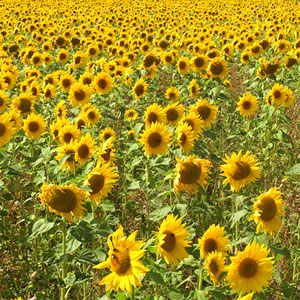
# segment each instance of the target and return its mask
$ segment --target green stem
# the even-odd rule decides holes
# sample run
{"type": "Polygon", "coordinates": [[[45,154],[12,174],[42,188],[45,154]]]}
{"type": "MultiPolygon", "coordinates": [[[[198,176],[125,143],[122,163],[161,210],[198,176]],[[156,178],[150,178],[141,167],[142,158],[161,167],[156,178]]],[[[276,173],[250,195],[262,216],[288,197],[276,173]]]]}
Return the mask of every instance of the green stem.
{"type": "Polygon", "coordinates": [[[200,268],[200,272],[198,278],[198,290],[201,291],[202,290],[203,280],[203,270],[204,269],[200,268]]]}
{"type": "Polygon", "coordinates": [[[131,300],[134,300],[135,298],[135,291],[134,287],[133,287],[131,295],[131,300]]]}
{"type": "MultiPolygon", "coordinates": [[[[62,255],[65,256],[66,252],[66,225],[65,220],[62,220],[62,255]]],[[[66,277],[66,262],[65,257],[63,257],[62,266],[61,264],[62,270],[62,281],[63,279],[63,282],[66,277]]],[[[65,289],[63,286],[61,289],[61,295],[60,300],[65,300],[65,289]]]]}

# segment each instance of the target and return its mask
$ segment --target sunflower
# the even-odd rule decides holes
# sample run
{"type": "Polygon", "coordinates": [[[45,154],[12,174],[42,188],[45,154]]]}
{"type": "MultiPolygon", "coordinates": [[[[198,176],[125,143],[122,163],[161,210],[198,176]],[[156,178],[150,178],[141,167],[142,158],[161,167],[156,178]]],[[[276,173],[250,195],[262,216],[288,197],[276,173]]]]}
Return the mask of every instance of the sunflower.
{"type": "Polygon", "coordinates": [[[207,68],[207,71],[210,76],[214,78],[217,77],[222,79],[226,77],[228,73],[228,69],[227,62],[219,57],[215,57],[217,58],[212,59],[209,64],[207,68]]]}
{"type": "Polygon", "coordinates": [[[189,97],[194,98],[196,98],[199,94],[199,87],[196,80],[194,79],[190,82],[189,87],[190,94],[189,92],[189,97]]]}
{"type": "Polygon", "coordinates": [[[101,114],[97,107],[92,106],[84,113],[89,125],[94,125],[98,123],[101,117],[101,114]]]}
{"type": "Polygon", "coordinates": [[[212,165],[210,161],[203,159],[197,158],[196,155],[190,155],[189,157],[180,159],[176,157],[177,164],[176,167],[176,177],[173,184],[174,189],[176,193],[179,193],[185,189],[186,189],[189,194],[193,194],[193,190],[196,194],[198,190],[197,182],[203,189],[207,183],[209,169],[212,165]]]}
{"type": "Polygon", "coordinates": [[[28,91],[34,98],[36,100],[38,100],[40,98],[41,92],[41,86],[39,82],[35,81],[33,81],[30,85],[28,91]]]}
{"type": "Polygon", "coordinates": [[[68,154],[68,158],[62,163],[61,168],[62,169],[68,172],[69,171],[75,172],[75,163],[76,165],[75,158],[75,142],[71,141],[70,143],[66,144],[67,143],[64,144],[60,147],[56,149],[57,154],[55,157],[55,159],[59,162],[61,162],[64,156],[68,154]]]}
{"type": "Polygon", "coordinates": [[[22,113],[22,114],[27,115],[34,111],[34,98],[29,94],[25,93],[21,93],[19,96],[13,99],[12,104],[13,108],[14,108],[22,113]]]}
{"type": "Polygon", "coordinates": [[[132,139],[134,139],[136,136],[135,131],[133,128],[131,131],[130,129],[127,133],[128,137],[132,139]]]}
{"type": "Polygon", "coordinates": [[[51,84],[47,84],[44,88],[43,91],[44,89],[44,97],[46,101],[48,101],[55,96],[56,92],[56,88],[55,86],[51,84]]]}
{"type": "Polygon", "coordinates": [[[31,64],[36,68],[37,68],[43,63],[42,56],[40,53],[35,53],[31,58],[31,64]]]}
{"type": "Polygon", "coordinates": [[[39,114],[31,113],[24,122],[24,124],[23,128],[25,132],[26,135],[32,139],[38,139],[41,135],[41,134],[45,132],[47,124],[42,115],[39,114]]]}
{"type": "Polygon", "coordinates": [[[66,143],[70,143],[72,139],[74,141],[80,138],[81,134],[79,129],[78,129],[76,125],[75,125],[67,124],[69,125],[62,126],[59,132],[59,139],[62,144],[66,143]]]}
{"type": "Polygon", "coordinates": [[[228,267],[228,272],[227,279],[230,286],[234,291],[239,292],[245,293],[254,292],[260,292],[264,286],[267,287],[272,277],[273,270],[274,266],[273,267],[274,262],[273,257],[268,257],[270,250],[264,246],[257,243],[254,240],[252,243],[247,245],[244,251],[239,251],[235,257],[230,257],[232,262],[228,267]]]}
{"type": "Polygon", "coordinates": [[[40,199],[43,205],[47,204],[50,212],[52,212],[65,218],[70,222],[73,222],[72,214],[76,219],[83,215],[85,209],[83,206],[84,202],[83,200],[87,197],[86,192],[74,185],[75,184],[58,186],[54,184],[48,185],[44,183],[41,189],[43,191],[40,195],[40,199]]]}
{"type": "Polygon", "coordinates": [[[90,100],[90,91],[88,87],[80,83],[76,83],[72,85],[69,94],[69,99],[71,103],[72,106],[78,106],[83,105],[89,102],[90,100]]]}
{"type": "Polygon", "coordinates": [[[104,142],[102,146],[99,150],[99,157],[100,161],[111,162],[112,162],[116,159],[115,154],[115,149],[113,149],[112,137],[111,137],[104,142]]]}
{"type": "Polygon", "coordinates": [[[93,154],[96,149],[96,142],[92,136],[88,133],[81,137],[81,139],[76,142],[75,147],[75,160],[82,164],[87,161],[91,158],[93,154]]]}
{"type": "Polygon", "coordinates": [[[298,59],[293,57],[286,57],[284,61],[285,66],[289,69],[290,69],[294,66],[298,64],[298,59]]]}
{"type": "Polygon", "coordinates": [[[55,113],[57,117],[57,118],[62,119],[64,119],[67,113],[67,108],[65,100],[60,100],[58,104],[56,105],[55,109],[55,113]]]}
{"type": "Polygon", "coordinates": [[[272,235],[279,230],[282,225],[281,217],[283,216],[283,202],[281,194],[278,188],[271,188],[269,191],[262,194],[258,197],[256,202],[253,204],[254,212],[250,217],[249,220],[253,220],[257,225],[257,234],[261,227],[265,233],[269,233],[272,235]]]}
{"type": "Polygon", "coordinates": [[[138,115],[137,111],[133,109],[127,109],[125,112],[125,118],[128,120],[133,121],[137,119],[138,115]]]}
{"type": "Polygon", "coordinates": [[[208,64],[208,59],[206,55],[198,55],[192,59],[191,62],[191,66],[193,70],[193,71],[198,72],[205,70],[208,64]]]}
{"type": "Polygon", "coordinates": [[[116,133],[111,127],[107,127],[102,130],[101,129],[100,136],[100,140],[104,142],[108,140],[110,138],[111,138],[111,142],[114,143],[116,139],[116,133]]]}
{"type": "Polygon", "coordinates": [[[276,83],[275,84],[271,90],[272,98],[274,102],[274,105],[277,106],[281,104],[285,101],[286,97],[286,91],[284,86],[280,84],[276,83]]]}
{"type": "Polygon", "coordinates": [[[69,61],[70,55],[68,51],[64,49],[60,49],[60,50],[57,55],[56,60],[61,63],[64,64],[65,64],[69,61]]]}
{"type": "Polygon", "coordinates": [[[291,89],[287,88],[285,88],[286,98],[284,102],[283,101],[283,106],[287,107],[291,106],[294,102],[295,97],[293,91],[291,89]]]}
{"type": "Polygon", "coordinates": [[[247,117],[251,116],[255,114],[258,108],[258,101],[256,97],[251,94],[247,93],[245,94],[243,94],[243,96],[239,98],[240,100],[237,104],[238,108],[237,109],[243,117],[247,117]]]}
{"type": "Polygon", "coordinates": [[[23,124],[23,120],[19,111],[15,109],[10,109],[6,114],[5,112],[5,116],[7,116],[9,120],[12,124],[14,129],[16,133],[17,132],[21,129],[23,124]]]}
{"type": "Polygon", "coordinates": [[[249,294],[246,294],[248,295],[238,297],[238,299],[236,300],[252,300],[254,293],[253,292],[249,294]]]}
{"type": "Polygon", "coordinates": [[[274,58],[273,61],[269,62],[264,62],[263,66],[262,66],[265,76],[270,77],[271,75],[275,75],[278,74],[281,69],[280,61],[278,59],[274,58]]]}
{"type": "Polygon", "coordinates": [[[91,87],[89,88],[93,88],[94,76],[92,73],[87,72],[85,73],[80,76],[79,82],[85,85],[91,87]]]}
{"type": "Polygon", "coordinates": [[[161,123],[166,123],[166,116],[162,107],[156,103],[153,104],[147,107],[147,109],[145,112],[145,116],[144,121],[147,127],[151,126],[151,124],[156,123],[154,122],[161,123]]]}
{"type": "Polygon", "coordinates": [[[249,51],[253,57],[260,56],[258,55],[262,54],[263,50],[262,46],[260,45],[258,41],[257,41],[250,47],[249,51]]]}
{"type": "Polygon", "coordinates": [[[158,250],[167,264],[176,265],[179,263],[179,260],[183,260],[184,258],[188,257],[188,254],[184,247],[191,247],[191,241],[186,240],[190,237],[187,229],[185,224],[182,224],[182,219],[177,216],[170,214],[162,221],[161,225],[157,234],[158,240],[158,250]]]}
{"type": "Polygon", "coordinates": [[[4,91],[0,90],[0,113],[4,111],[7,107],[7,105],[10,101],[9,97],[7,95],[4,91]]]}
{"type": "Polygon", "coordinates": [[[2,81],[6,84],[6,89],[9,90],[13,89],[14,85],[15,86],[17,79],[15,75],[12,73],[7,71],[5,72],[1,72],[1,76],[0,76],[2,81]]]}
{"type": "Polygon", "coordinates": [[[99,203],[102,198],[107,196],[111,192],[113,185],[116,181],[116,177],[118,177],[118,173],[114,172],[114,167],[110,166],[110,164],[108,163],[100,164],[98,163],[96,167],[88,174],[85,183],[86,186],[92,190],[89,193],[89,199],[95,203],[99,203]]]}
{"type": "Polygon", "coordinates": [[[204,128],[209,128],[213,122],[215,122],[217,115],[218,107],[211,105],[208,101],[208,100],[200,98],[200,99],[196,104],[195,106],[190,107],[190,112],[193,114],[199,115],[200,119],[203,121],[202,126],[204,128]]]}
{"type": "Polygon", "coordinates": [[[183,105],[178,102],[176,102],[176,103],[168,105],[164,110],[167,122],[172,125],[175,126],[182,117],[185,109],[183,105]]]}
{"type": "Polygon", "coordinates": [[[186,123],[184,123],[182,124],[176,128],[177,142],[180,147],[185,153],[189,153],[192,148],[194,147],[195,135],[195,134],[192,130],[192,128],[186,123]]]}
{"type": "Polygon", "coordinates": [[[13,125],[8,116],[8,114],[2,114],[4,115],[0,115],[0,147],[7,143],[13,136],[15,132],[13,125]]]}
{"type": "Polygon", "coordinates": [[[147,55],[145,55],[143,60],[142,65],[145,70],[152,71],[153,69],[157,69],[157,67],[155,63],[157,59],[157,57],[152,53],[147,53],[147,55]]]}
{"type": "Polygon", "coordinates": [[[247,184],[256,181],[261,176],[261,172],[259,166],[258,167],[259,162],[255,157],[255,155],[250,154],[250,151],[248,151],[243,155],[241,150],[238,154],[234,152],[230,158],[226,153],[223,160],[227,165],[221,165],[220,170],[224,172],[219,175],[227,177],[223,182],[223,184],[231,183],[230,184],[232,192],[236,191],[237,192],[247,184]]]}
{"type": "Polygon", "coordinates": [[[148,84],[142,79],[144,78],[140,78],[135,84],[132,89],[133,92],[135,96],[136,100],[140,101],[140,98],[144,97],[146,94],[148,88],[148,84]]]}
{"type": "Polygon", "coordinates": [[[174,87],[171,87],[166,90],[165,95],[166,99],[173,101],[171,102],[175,102],[179,101],[180,95],[179,91],[174,87]]]}
{"type": "Polygon", "coordinates": [[[241,57],[241,61],[243,64],[247,64],[247,66],[250,62],[251,53],[247,48],[246,50],[242,52],[241,57]]]}
{"type": "Polygon", "coordinates": [[[94,87],[97,93],[102,95],[103,94],[107,94],[112,90],[113,86],[113,81],[112,77],[108,74],[104,72],[101,72],[97,74],[94,79],[94,87]]]}
{"type": "Polygon", "coordinates": [[[180,120],[180,124],[187,123],[192,129],[195,134],[195,138],[196,137],[201,134],[204,122],[204,121],[200,119],[199,115],[195,113],[190,113],[186,115],[180,120]]]}
{"type": "Polygon", "coordinates": [[[205,268],[207,269],[209,276],[212,281],[214,286],[217,284],[219,277],[222,273],[226,271],[225,261],[225,257],[222,254],[222,253],[215,251],[211,251],[207,256],[205,262],[205,268]]]}
{"type": "Polygon", "coordinates": [[[143,145],[143,150],[145,151],[147,156],[163,154],[168,150],[169,145],[168,145],[171,139],[171,134],[168,130],[168,128],[165,124],[156,122],[149,125],[151,126],[146,127],[146,130],[140,135],[141,137],[138,141],[142,143],[144,146],[143,145]]]}
{"type": "Polygon", "coordinates": [[[206,231],[203,235],[201,239],[197,239],[200,247],[200,257],[203,259],[207,259],[208,255],[214,252],[215,251],[219,253],[221,253],[222,256],[226,256],[229,249],[229,240],[227,236],[225,236],[226,232],[224,228],[219,225],[212,224],[206,231]]]}
{"type": "Polygon", "coordinates": [[[101,269],[110,267],[111,273],[103,278],[99,283],[99,285],[103,285],[107,284],[106,290],[112,289],[116,292],[119,288],[123,291],[127,290],[132,293],[132,286],[142,286],[141,282],[141,278],[145,273],[149,271],[139,260],[144,254],[145,250],[141,250],[141,249],[145,242],[136,241],[137,230],[128,237],[124,236],[123,227],[120,226],[113,234],[109,235],[107,241],[109,248],[108,259],[95,266],[96,269],[101,269]]]}
{"type": "Polygon", "coordinates": [[[64,75],[63,73],[60,77],[59,83],[62,91],[65,92],[69,92],[69,89],[70,91],[72,85],[76,82],[75,78],[73,76],[66,73],[64,75]]]}
{"type": "Polygon", "coordinates": [[[177,62],[177,70],[179,74],[183,75],[188,73],[190,69],[190,59],[187,57],[180,57],[177,62]]]}

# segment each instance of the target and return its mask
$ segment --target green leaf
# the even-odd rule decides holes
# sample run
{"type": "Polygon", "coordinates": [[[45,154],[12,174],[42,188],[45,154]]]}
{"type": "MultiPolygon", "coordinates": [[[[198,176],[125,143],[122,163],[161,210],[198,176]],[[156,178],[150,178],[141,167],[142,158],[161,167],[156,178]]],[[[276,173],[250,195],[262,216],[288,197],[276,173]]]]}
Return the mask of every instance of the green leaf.
{"type": "Polygon", "coordinates": [[[125,294],[121,292],[120,292],[116,294],[116,299],[119,300],[125,300],[126,298],[126,294],[125,294]]]}
{"type": "Polygon", "coordinates": [[[299,175],[300,173],[300,164],[297,164],[295,165],[287,171],[287,174],[292,175],[299,175]]]}
{"type": "Polygon", "coordinates": [[[166,206],[156,209],[150,213],[149,218],[152,221],[157,222],[164,218],[171,210],[171,207],[169,206],[166,206]]]}
{"type": "Polygon", "coordinates": [[[98,259],[96,255],[93,253],[91,249],[82,249],[80,253],[78,259],[77,257],[78,262],[90,265],[96,265],[98,263],[98,259]]]}
{"type": "Polygon", "coordinates": [[[244,209],[241,210],[233,214],[231,218],[231,227],[232,229],[235,224],[237,222],[244,216],[248,213],[248,211],[244,209]]]}
{"type": "Polygon", "coordinates": [[[113,212],[115,211],[115,207],[113,203],[109,201],[104,201],[104,199],[100,205],[104,211],[108,211],[113,212]]]}
{"type": "Polygon", "coordinates": [[[263,293],[255,293],[253,299],[254,300],[267,300],[267,299],[263,293]]]}
{"type": "Polygon", "coordinates": [[[165,286],[166,285],[164,280],[162,276],[161,275],[161,274],[151,271],[149,272],[148,272],[146,276],[150,277],[155,283],[165,286]]]}
{"type": "Polygon", "coordinates": [[[192,300],[206,300],[207,298],[206,299],[206,295],[205,291],[201,290],[202,291],[196,290],[198,291],[194,291],[191,297],[192,300]]]}
{"type": "Polygon", "coordinates": [[[277,243],[273,245],[269,245],[269,248],[277,254],[280,254],[287,257],[290,257],[290,253],[288,249],[284,247],[279,243],[277,243]]]}
{"type": "Polygon", "coordinates": [[[183,295],[179,293],[172,291],[168,293],[168,294],[170,298],[171,299],[178,300],[185,299],[183,295]]]}
{"type": "Polygon", "coordinates": [[[86,221],[82,221],[78,224],[77,224],[70,228],[70,232],[72,235],[74,237],[79,241],[84,243],[93,241],[92,240],[93,234],[91,226],[86,221]]]}
{"type": "Polygon", "coordinates": [[[35,224],[33,226],[32,232],[32,236],[30,237],[34,237],[36,236],[46,232],[53,228],[55,224],[54,222],[48,222],[46,219],[42,218],[35,222],[35,224]]]}
{"type": "Polygon", "coordinates": [[[289,283],[283,281],[282,284],[283,293],[286,299],[291,298],[294,294],[296,290],[296,285],[294,283],[290,284],[287,284],[289,283]]]}
{"type": "Polygon", "coordinates": [[[79,248],[82,243],[75,238],[75,237],[70,234],[68,234],[66,244],[66,252],[69,253],[74,251],[79,248]]]}
{"type": "Polygon", "coordinates": [[[140,185],[138,181],[135,181],[131,183],[128,187],[129,190],[133,190],[141,188],[140,187],[140,185]]]}
{"type": "Polygon", "coordinates": [[[70,273],[64,280],[65,283],[68,287],[73,285],[76,279],[76,277],[74,273],[70,273]]]}

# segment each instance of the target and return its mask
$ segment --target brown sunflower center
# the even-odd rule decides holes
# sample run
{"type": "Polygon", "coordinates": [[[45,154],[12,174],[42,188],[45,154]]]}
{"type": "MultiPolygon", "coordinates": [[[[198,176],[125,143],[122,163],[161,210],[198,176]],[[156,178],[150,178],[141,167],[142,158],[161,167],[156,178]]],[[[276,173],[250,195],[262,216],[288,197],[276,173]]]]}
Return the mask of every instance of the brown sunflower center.
{"type": "Polygon", "coordinates": [[[60,212],[67,213],[72,211],[76,206],[77,200],[76,196],[74,192],[68,188],[62,188],[58,189],[55,189],[53,193],[48,202],[48,205],[52,208],[60,212]]]}
{"type": "Polygon", "coordinates": [[[111,264],[113,271],[120,275],[124,274],[130,269],[131,265],[130,259],[128,251],[125,247],[120,248],[122,249],[114,249],[114,252],[111,256],[111,264]]]}
{"type": "Polygon", "coordinates": [[[252,48],[252,52],[254,53],[258,53],[260,49],[258,46],[256,46],[252,48]]]}
{"type": "Polygon", "coordinates": [[[40,58],[36,56],[36,57],[33,58],[33,63],[36,64],[40,62],[40,58]]]}
{"type": "Polygon", "coordinates": [[[187,137],[185,133],[182,133],[179,140],[181,145],[184,146],[187,140],[187,137]]]}
{"type": "Polygon", "coordinates": [[[297,64],[297,60],[294,58],[288,58],[288,60],[286,66],[289,68],[296,64],[297,64]]]}
{"type": "Polygon", "coordinates": [[[219,269],[217,263],[216,264],[215,260],[212,260],[210,264],[209,263],[209,268],[212,273],[215,274],[217,273],[219,269]]]}
{"type": "Polygon", "coordinates": [[[83,84],[86,85],[92,84],[90,83],[92,82],[90,78],[86,77],[83,79],[83,84]]]}
{"type": "Polygon", "coordinates": [[[85,125],[85,121],[82,119],[81,119],[77,121],[77,128],[81,130],[85,125]]]}
{"type": "Polygon", "coordinates": [[[74,93],[74,96],[77,101],[81,101],[85,99],[85,95],[86,96],[84,91],[79,89],[80,90],[76,90],[74,93]]]}
{"type": "Polygon", "coordinates": [[[251,258],[245,258],[239,265],[238,269],[240,276],[246,278],[250,278],[255,276],[258,270],[258,265],[256,261],[251,258]]]}
{"type": "Polygon", "coordinates": [[[193,95],[194,94],[196,93],[196,87],[194,86],[193,85],[191,90],[193,95]]]}
{"type": "Polygon", "coordinates": [[[70,143],[71,139],[74,138],[72,134],[73,133],[68,132],[63,135],[63,139],[65,143],[70,143]]]}
{"type": "Polygon", "coordinates": [[[76,57],[75,58],[75,64],[79,64],[81,62],[81,58],[82,57],[78,56],[76,57]]]}
{"type": "Polygon", "coordinates": [[[265,68],[266,75],[267,74],[273,74],[277,71],[278,67],[278,64],[276,63],[268,63],[265,68]]]}
{"type": "MultiPolygon", "coordinates": [[[[31,90],[32,95],[35,96],[36,96],[38,92],[36,87],[32,87],[31,90]]],[[[1,100],[0,102],[1,104],[1,100]]]]}
{"type": "Polygon", "coordinates": [[[93,120],[94,118],[95,120],[96,116],[94,112],[92,111],[90,111],[87,115],[89,119],[93,120]]]}
{"type": "Polygon", "coordinates": [[[4,105],[4,101],[2,97],[0,97],[0,107],[4,105]]]}
{"type": "Polygon", "coordinates": [[[51,95],[51,90],[49,89],[47,89],[45,93],[45,97],[49,98],[51,95]]]}
{"type": "Polygon", "coordinates": [[[91,55],[95,55],[96,54],[96,50],[94,48],[90,48],[89,51],[90,56],[91,55]]]}
{"type": "Polygon", "coordinates": [[[22,113],[26,113],[31,111],[31,101],[27,99],[23,98],[20,99],[20,103],[18,107],[18,108],[22,113]]]}
{"type": "Polygon", "coordinates": [[[99,79],[97,83],[99,88],[104,89],[105,89],[105,88],[107,85],[107,81],[104,79],[99,79]]]}
{"type": "Polygon", "coordinates": [[[205,62],[203,58],[199,57],[195,59],[194,62],[194,63],[197,68],[201,68],[204,64],[205,62]]]}
{"type": "Polygon", "coordinates": [[[184,70],[186,67],[186,63],[184,61],[180,61],[179,64],[179,69],[184,70]]]}
{"type": "Polygon", "coordinates": [[[251,102],[249,101],[244,101],[242,104],[243,108],[246,110],[250,109],[251,107],[251,102]]]}
{"type": "Polygon", "coordinates": [[[34,121],[30,121],[32,122],[29,122],[28,127],[29,131],[32,132],[37,132],[39,130],[39,126],[38,122],[34,121]]]}
{"type": "Polygon", "coordinates": [[[185,123],[187,123],[190,127],[191,125],[192,130],[194,130],[194,124],[193,120],[189,119],[185,119],[184,122],[185,123]]]}
{"type": "Polygon", "coordinates": [[[167,110],[166,114],[168,121],[173,121],[177,120],[179,116],[178,112],[175,108],[171,108],[167,110]]]}
{"type": "Polygon", "coordinates": [[[174,92],[170,92],[169,95],[170,100],[171,99],[175,98],[176,94],[174,92]]]}
{"type": "Polygon", "coordinates": [[[63,79],[62,82],[62,86],[65,88],[69,88],[71,85],[71,80],[66,78],[67,79],[63,79]]]}
{"type": "Polygon", "coordinates": [[[112,150],[110,149],[106,149],[104,154],[101,155],[101,156],[105,161],[109,161],[110,159],[110,154],[112,150]]]}
{"type": "Polygon", "coordinates": [[[196,164],[189,162],[182,164],[180,172],[179,171],[180,177],[180,182],[186,184],[192,184],[196,183],[199,179],[201,174],[201,166],[197,166],[196,164]]]}
{"type": "Polygon", "coordinates": [[[90,153],[89,148],[86,144],[83,144],[79,146],[78,151],[78,155],[81,157],[79,158],[86,159],[88,157],[89,153],[90,153]]]}
{"type": "Polygon", "coordinates": [[[212,62],[211,68],[210,68],[213,75],[219,75],[223,72],[224,68],[222,64],[223,63],[217,62],[213,63],[212,62]]]}
{"type": "Polygon", "coordinates": [[[277,92],[276,90],[273,94],[274,98],[279,99],[281,96],[281,92],[277,90],[277,92]]]}
{"type": "Polygon", "coordinates": [[[65,60],[67,56],[66,55],[65,53],[61,53],[59,56],[60,61],[61,60],[65,60]]]}
{"type": "Polygon", "coordinates": [[[217,244],[215,240],[211,238],[209,238],[205,240],[204,245],[204,249],[206,253],[210,253],[216,250],[217,250],[217,244]]]}
{"type": "Polygon", "coordinates": [[[100,192],[104,185],[105,181],[105,177],[101,174],[93,174],[89,180],[88,179],[89,184],[89,188],[93,191],[90,192],[90,194],[98,194],[96,193],[100,192]]]}
{"type": "Polygon", "coordinates": [[[147,119],[150,124],[158,121],[158,115],[154,112],[150,112],[147,119]]]}
{"type": "Polygon", "coordinates": [[[242,180],[246,178],[250,175],[251,171],[251,169],[248,163],[240,161],[236,161],[238,162],[235,162],[235,166],[232,175],[233,179],[238,180],[242,180]]]}
{"type": "Polygon", "coordinates": [[[248,54],[244,54],[243,56],[243,60],[246,61],[250,60],[249,59],[249,55],[248,54]]]}
{"type": "Polygon", "coordinates": [[[208,118],[210,115],[211,110],[208,106],[202,105],[197,107],[197,111],[201,118],[204,120],[208,119],[208,118]]]}
{"type": "Polygon", "coordinates": [[[162,142],[162,138],[161,134],[157,133],[158,132],[154,132],[152,133],[148,136],[148,137],[147,141],[150,147],[152,148],[156,148],[160,146],[162,142]]]}
{"type": "Polygon", "coordinates": [[[104,139],[105,141],[109,139],[112,135],[109,133],[105,133],[104,135],[104,139]]]}
{"type": "Polygon", "coordinates": [[[277,211],[277,207],[275,202],[273,198],[269,197],[265,197],[258,206],[258,208],[262,210],[261,214],[260,215],[261,219],[267,222],[273,220],[273,219],[276,215],[277,211]]]}
{"type": "Polygon", "coordinates": [[[152,66],[152,65],[155,61],[155,57],[150,55],[149,55],[145,58],[144,63],[144,65],[146,68],[152,66]]]}
{"type": "Polygon", "coordinates": [[[161,246],[165,251],[169,252],[173,250],[175,248],[176,244],[176,238],[174,234],[168,230],[167,230],[162,233],[165,234],[164,241],[164,242],[161,246]]]}
{"type": "Polygon", "coordinates": [[[69,155],[68,159],[67,157],[67,162],[71,163],[74,162],[74,156],[73,158],[74,152],[74,151],[70,149],[66,150],[65,154],[69,155]]]}
{"type": "Polygon", "coordinates": [[[135,93],[137,96],[141,96],[143,94],[144,90],[144,86],[142,85],[137,85],[135,89],[135,93]]]}
{"type": "Polygon", "coordinates": [[[0,124],[0,136],[3,136],[5,134],[6,130],[6,126],[1,123],[0,124]]]}

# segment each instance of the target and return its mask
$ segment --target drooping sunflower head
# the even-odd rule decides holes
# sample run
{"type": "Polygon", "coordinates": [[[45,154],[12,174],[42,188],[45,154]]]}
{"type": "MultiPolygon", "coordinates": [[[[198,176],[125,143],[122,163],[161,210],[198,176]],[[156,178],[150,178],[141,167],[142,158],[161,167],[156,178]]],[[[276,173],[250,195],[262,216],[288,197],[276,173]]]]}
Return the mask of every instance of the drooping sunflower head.
{"type": "Polygon", "coordinates": [[[285,88],[286,98],[284,102],[283,101],[283,106],[288,107],[290,107],[294,102],[295,96],[292,90],[288,88],[285,88]]]}
{"type": "Polygon", "coordinates": [[[141,139],[137,140],[143,144],[143,149],[146,153],[147,156],[157,155],[166,153],[168,149],[170,140],[171,140],[171,134],[168,130],[168,128],[165,124],[156,122],[148,126],[141,135],[141,139]]]}
{"type": "Polygon", "coordinates": [[[24,120],[24,124],[23,128],[25,132],[26,135],[32,139],[38,139],[41,135],[41,134],[45,132],[47,124],[42,115],[32,113],[24,120]]]}
{"type": "Polygon", "coordinates": [[[147,55],[145,55],[142,63],[143,68],[150,71],[154,69],[157,69],[157,67],[155,63],[157,59],[156,55],[153,53],[147,53],[147,55]]]}
{"type": "Polygon", "coordinates": [[[102,197],[107,197],[107,195],[111,192],[113,185],[116,181],[116,177],[119,175],[114,171],[114,167],[107,163],[102,164],[102,165],[98,163],[98,165],[89,173],[85,182],[85,185],[91,189],[91,191],[89,191],[89,196],[90,200],[91,200],[98,203],[101,201],[102,197]]]}
{"type": "Polygon", "coordinates": [[[211,280],[212,280],[214,286],[216,285],[218,281],[221,274],[226,271],[225,261],[225,257],[223,256],[221,252],[213,251],[207,255],[205,262],[205,267],[207,270],[211,280]]]}
{"type": "Polygon", "coordinates": [[[166,117],[166,121],[170,124],[174,126],[175,126],[182,117],[184,113],[185,108],[184,107],[181,103],[180,105],[179,102],[175,102],[174,104],[171,104],[167,106],[164,110],[165,115],[166,117]]]}
{"type": "Polygon", "coordinates": [[[198,115],[203,122],[202,125],[205,128],[209,128],[211,125],[216,119],[217,115],[218,107],[210,104],[208,101],[208,100],[200,98],[200,99],[196,104],[195,106],[190,107],[190,111],[193,115],[194,114],[198,115]]]}
{"type": "Polygon", "coordinates": [[[99,150],[99,160],[102,161],[106,162],[110,162],[112,163],[116,158],[115,154],[115,150],[113,147],[113,137],[110,137],[104,142],[102,146],[99,150]]]}
{"type": "Polygon", "coordinates": [[[55,157],[55,159],[59,162],[61,162],[64,156],[68,154],[68,158],[62,163],[61,168],[63,170],[67,172],[71,171],[72,172],[74,173],[75,171],[75,163],[76,165],[75,158],[75,142],[73,141],[69,142],[71,143],[66,144],[66,143],[56,149],[57,153],[57,154],[55,157]]]}
{"type": "Polygon", "coordinates": [[[229,240],[227,236],[225,236],[226,232],[224,228],[219,225],[212,224],[207,230],[204,234],[201,239],[198,240],[200,248],[200,256],[202,259],[206,259],[209,254],[214,252],[215,251],[222,254],[222,256],[226,256],[229,249],[229,240]]]}
{"type": "Polygon", "coordinates": [[[164,112],[164,110],[159,104],[155,103],[147,107],[147,109],[145,112],[145,116],[144,121],[147,127],[156,122],[161,123],[166,123],[166,116],[164,112]]]}
{"type": "Polygon", "coordinates": [[[162,256],[166,263],[174,265],[178,264],[180,260],[182,260],[187,257],[188,257],[188,253],[186,252],[185,247],[190,247],[191,241],[188,241],[189,234],[185,224],[182,224],[182,219],[177,216],[170,214],[162,221],[161,225],[157,234],[158,240],[158,251],[162,256]]]}
{"type": "Polygon", "coordinates": [[[251,116],[255,114],[258,108],[258,101],[256,97],[251,94],[247,93],[245,94],[243,94],[243,96],[239,98],[240,100],[237,104],[237,109],[240,113],[242,116],[246,117],[251,116]]]}
{"type": "Polygon", "coordinates": [[[75,185],[73,184],[66,186],[58,186],[54,184],[49,185],[45,184],[42,187],[42,192],[40,196],[40,199],[43,204],[47,204],[50,212],[52,212],[65,218],[70,222],[73,222],[73,217],[78,218],[84,214],[85,208],[83,207],[84,201],[83,201],[86,197],[86,193],[75,185]]]}
{"type": "Polygon", "coordinates": [[[282,225],[281,217],[283,216],[283,209],[284,209],[282,197],[280,192],[278,188],[271,188],[269,191],[262,194],[258,197],[256,202],[253,204],[254,212],[250,217],[249,220],[253,220],[257,225],[257,233],[262,228],[264,232],[272,235],[277,232],[282,225]]]}
{"type": "Polygon", "coordinates": [[[207,71],[210,76],[211,77],[215,78],[217,77],[222,79],[226,77],[228,73],[228,69],[227,62],[221,58],[217,57],[213,59],[212,59],[209,64],[207,68],[207,71]]]}
{"type": "Polygon", "coordinates": [[[234,151],[231,157],[225,154],[225,159],[223,159],[226,165],[221,165],[221,172],[222,170],[221,176],[225,176],[227,178],[223,181],[223,185],[224,184],[230,183],[231,189],[233,191],[238,191],[242,188],[247,184],[250,184],[257,180],[260,177],[261,173],[260,169],[258,165],[259,163],[255,156],[248,151],[243,155],[241,150],[237,155],[234,151]]]}
{"type": "Polygon", "coordinates": [[[180,159],[176,158],[177,162],[176,169],[176,177],[173,186],[176,193],[179,193],[185,189],[186,189],[189,194],[192,194],[194,191],[197,195],[198,188],[197,184],[200,184],[204,188],[207,183],[209,169],[211,165],[210,161],[203,159],[197,158],[196,155],[190,155],[189,157],[180,159]]]}
{"type": "Polygon", "coordinates": [[[269,257],[270,250],[269,250],[263,245],[257,244],[254,240],[252,243],[247,245],[244,251],[239,251],[235,257],[231,257],[231,263],[228,267],[228,272],[227,279],[230,286],[235,292],[247,293],[252,292],[260,292],[262,288],[268,286],[272,276],[273,272],[273,266],[274,262],[273,257],[269,257]]]}
{"type": "Polygon", "coordinates": [[[243,51],[241,55],[241,61],[243,64],[247,64],[248,65],[250,61],[251,55],[250,51],[248,49],[244,51],[243,51]]]}
{"type": "Polygon", "coordinates": [[[285,65],[288,69],[292,69],[292,67],[298,64],[298,59],[293,57],[286,57],[284,63],[285,61],[285,65]]]}

